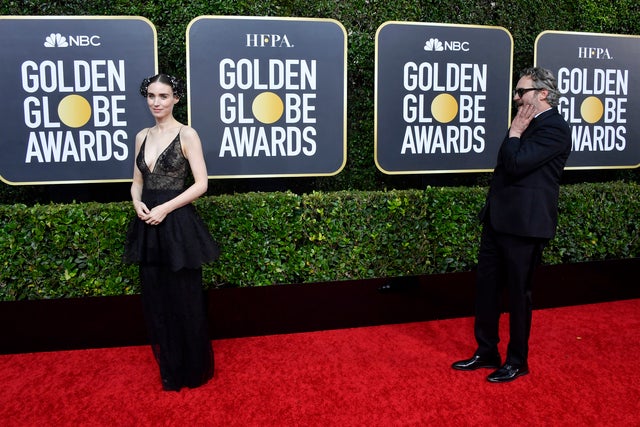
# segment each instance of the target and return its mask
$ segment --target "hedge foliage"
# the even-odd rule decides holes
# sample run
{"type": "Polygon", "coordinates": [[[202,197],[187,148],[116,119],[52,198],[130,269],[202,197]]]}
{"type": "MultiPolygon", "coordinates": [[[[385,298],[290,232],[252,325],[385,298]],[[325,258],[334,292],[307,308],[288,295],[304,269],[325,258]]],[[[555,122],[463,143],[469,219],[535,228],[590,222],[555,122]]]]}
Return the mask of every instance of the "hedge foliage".
{"type": "MultiPolygon", "coordinates": [[[[205,286],[257,286],[470,271],[476,266],[480,229],[476,216],[485,198],[486,189],[481,187],[429,187],[423,190],[359,192],[318,192],[302,195],[285,192],[257,193],[205,197],[198,200],[196,206],[223,250],[220,259],[204,269],[205,286]]],[[[122,257],[125,230],[134,213],[129,202],[37,205],[0,205],[0,300],[10,300],[133,294],[139,292],[137,267],[123,264],[122,257]]],[[[635,257],[640,256],[640,184],[615,182],[604,184],[578,184],[562,186],[558,234],[545,252],[545,263],[552,264],[635,257]]]]}
{"type": "MultiPolygon", "coordinates": [[[[24,0],[0,2],[0,15],[129,15],[147,17],[157,29],[159,70],[186,77],[185,31],[190,20],[203,15],[224,15],[332,18],[344,24],[348,34],[348,159],[345,169],[335,177],[284,180],[286,188],[295,190],[305,184],[304,191],[224,195],[252,189],[257,181],[222,180],[209,183],[214,193],[195,202],[223,250],[220,260],[204,269],[206,286],[260,286],[278,283],[298,283],[465,271],[475,266],[480,229],[475,216],[485,197],[487,174],[383,176],[373,163],[375,32],[385,21],[411,21],[498,26],[506,28],[514,38],[514,73],[532,63],[535,37],[544,30],[577,31],[617,34],[640,34],[640,3],[635,0],[566,0],[558,3],[544,0],[498,1],[476,0],[347,0],[189,0],[146,0],[135,2],[120,0],[24,0]],[[421,188],[417,190],[386,190],[393,188],[421,188]],[[453,187],[438,187],[444,181],[453,187]]],[[[121,264],[124,231],[133,213],[129,202],[47,204],[42,187],[10,187],[0,182],[0,204],[0,221],[0,300],[10,300],[129,294],[138,293],[137,267],[121,264]]],[[[566,185],[562,189],[559,232],[545,253],[545,262],[553,264],[639,256],[640,169],[606,173],[608,183],[566,185]]],[[[187,111],[184,103],[177,111],[178,118],[186,122],[187,111]]],[[[566,174],[576,182],[575,173],[566,174]]]]}

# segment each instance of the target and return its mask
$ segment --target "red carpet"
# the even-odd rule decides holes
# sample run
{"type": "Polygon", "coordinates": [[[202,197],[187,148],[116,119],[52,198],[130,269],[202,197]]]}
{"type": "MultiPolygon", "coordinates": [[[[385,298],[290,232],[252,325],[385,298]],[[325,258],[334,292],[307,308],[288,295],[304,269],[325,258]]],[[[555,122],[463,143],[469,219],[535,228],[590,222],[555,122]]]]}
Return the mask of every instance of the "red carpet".
{"type": "Polygon", "coordinates": [[[217,368],[214,380],[201,388],[179,392],[162,392],[152,352],[147,346],[0,356],[0,423],[4,426],[432,426],[640,426],[640,370],[634,365],[640,354],[640,299],[608,303],[534,311],[529,375],[507,384],[490,384],[484,378],[491,371],[459,372],[449,368],[453,360],[470,356],[474,349],[471,318],[320,332],[214,341],[217,368]]]}

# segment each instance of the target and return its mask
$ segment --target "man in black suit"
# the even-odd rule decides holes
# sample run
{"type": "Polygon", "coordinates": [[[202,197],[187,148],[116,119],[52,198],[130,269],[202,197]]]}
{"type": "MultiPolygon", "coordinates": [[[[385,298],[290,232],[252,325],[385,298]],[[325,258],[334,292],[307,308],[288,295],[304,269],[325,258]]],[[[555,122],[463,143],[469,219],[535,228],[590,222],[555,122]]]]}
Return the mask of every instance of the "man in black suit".
{"type": "Polygon", "coordinates": [[[480,213],[483,229],[478,259],[476,307],[474,331],[478,349],[471,358],[453,363],[452,368],[459,370],[474,370],[480,368],[492,368],[497,369],[487,377],[488,381],[498,383],[510,381],[528,373],[528,348],[532,311],[532,280],[534,269],[539,265],[545,245],[554,236],[557,224],[560,179],[572,145],[570,128],[557,109],[559,94],[555,78],[550,71],[540,68],[530,68],[522,71],[513,96],[518,111],[500,148],[485,206],[480,213]],[[502,289],[508,289],[510,338],[504,366],[498,351],[500,306],[502,289]]]}

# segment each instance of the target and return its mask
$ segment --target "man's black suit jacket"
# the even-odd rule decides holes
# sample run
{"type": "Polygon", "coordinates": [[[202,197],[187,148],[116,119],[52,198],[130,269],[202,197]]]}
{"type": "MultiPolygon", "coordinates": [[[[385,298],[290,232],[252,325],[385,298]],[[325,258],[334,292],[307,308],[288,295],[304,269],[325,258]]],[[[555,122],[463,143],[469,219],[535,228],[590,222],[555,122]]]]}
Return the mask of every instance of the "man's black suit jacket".
{"type": "Polygon", "coordinates": [[[496,231],[519,236],[551,239],[554,235],[557,226],[559,189],[561,176],[567,159],[570,153],[572,141],[570,128],[555,107],[542,113],[531,122],[520,138],[509,138],[508,132],[500,148],[486,203],[480,214],[480,219],[489,222],[496,231]]]}

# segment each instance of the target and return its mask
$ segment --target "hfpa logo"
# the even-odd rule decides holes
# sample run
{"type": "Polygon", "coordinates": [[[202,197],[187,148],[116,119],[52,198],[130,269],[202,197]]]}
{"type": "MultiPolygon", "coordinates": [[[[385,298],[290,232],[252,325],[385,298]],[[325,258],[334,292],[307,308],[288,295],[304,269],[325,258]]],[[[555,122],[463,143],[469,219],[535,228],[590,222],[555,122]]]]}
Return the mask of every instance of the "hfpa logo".
{"type": "Polygon", "coordinates": [[[469,42],[453,41],[441,41],[437,38],[431,38],[425,42],[424,49],[426,51],[469,51],[469,42]]]}
{"type": "Polygon", "coordinates": [[[277,34],[246,34],[246,47],[270,47],[274,48],[283,47],[293,47],[288,38],[286,34],[281,35],[277,34]]]}
{"type": "Polygon", "coordinates": [[[578,47],[578,59],[602,59],[609,60],[614,59],[609,52],[608,48],[590,47],[578,47]]]}

